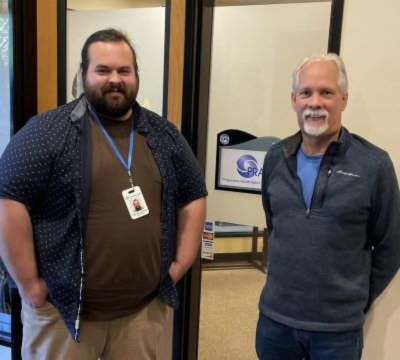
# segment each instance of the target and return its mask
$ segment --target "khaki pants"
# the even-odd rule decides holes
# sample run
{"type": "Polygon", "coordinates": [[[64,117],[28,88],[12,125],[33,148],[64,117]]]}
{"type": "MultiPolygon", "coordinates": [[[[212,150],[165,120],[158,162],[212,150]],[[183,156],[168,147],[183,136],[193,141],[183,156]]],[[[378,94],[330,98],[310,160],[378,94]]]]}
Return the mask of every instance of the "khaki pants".
{"type": "Polygon", "coordinates": [[[37,309],[22,304],[23,337],[22,352],[22,360],[94,360],[98,359],[111,360],[170,360],[172,356],[172,310],[155,298],[148,306],[134,315],[110,321],[98,322],[82,320],[80,326],[80,343],[74,342],[59,313],[51,303],[47,302],[41,307],[37,309]]]}

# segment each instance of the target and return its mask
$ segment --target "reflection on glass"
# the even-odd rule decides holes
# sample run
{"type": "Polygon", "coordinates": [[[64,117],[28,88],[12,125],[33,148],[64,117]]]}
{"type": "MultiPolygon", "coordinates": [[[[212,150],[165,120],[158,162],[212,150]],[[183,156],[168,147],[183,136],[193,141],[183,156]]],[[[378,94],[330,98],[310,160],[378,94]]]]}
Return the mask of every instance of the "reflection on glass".
{"type": "Polygon", "coordinates": [[[214,220],[221,219],[224,223],[215,221],[214,261],[206,260],[202,262],[202,274],[198,356],[199,360],[220,358],[221,353],[228,359],[256,359],[254,340],[256,324],[259,313],[257,306],[262,288],[265,283],[268,245],[267,233],[262,231],[266,222],[259,195],[214,190],[217,146],[217,135],[228,129],[240,130],[261,137],[265,136],[283,138],[297,131],[297,122],[290,103],[291,85],[291,74],[298,61],[304,56],[327,51],[331,1],[281,1],[259,0],[257,5],[248,5],[257,1],[222,1],[218,3],[243,4],[247,6],[221,6],[214,9],[211,67],[209,114],[208,120],[206,174],[209,196],[207,200],[207,217],[214,220]],[[228,223],[244,224],[239,226],[228,223]]]}
{"type": "Polygon", "coordinates": [[[134,8],[115,8],[119,5],[109,2],[105,10],[105,3],[100,4],[102,8],[89,7],[83,2],[69,0],[67,4],[68,9],[67,16],[67,101],[71,101],[83,92],[82,80],[80,74],[80,52],[87,37],[96,31],[107,28],[113,27],[127,34],[134,46],[137,56],[137,60],[139,68],[140,86],[137,100],[140,105],[162,115],[163,93],[164,63],[165,15],[165,8],[159,5],[165,5],[165,1],[154,1],[150,5],[145,2],[133,2],[134,8]]]}
{"type": "Polygon", "coordinates": [[[5,3],[3,2],[0,6],[0,155],[3,153],[4,149],[10,138],[10,87],[9,64],[9,19],[5,3]]]}
{"type": "Polygon", "coordinates": [[[291,74],[298,61],[306,55],[326,52],[328,41],[331,3],[326,1],[316,2],[293,2],[264,5],[229,6],[215,7],[214,14],[211,67],[209,113],[207,140],[206,179],[209,195],[207,202],[207,216],[211,219],[223,219],[230,222],[261,227],[266,226],[260,198],[254,195],[247,196],[214,189],[217,146],[217,135],[221,132],[230,129],[243,131],[258,137],[273,137],[282,139],[298,130],[297,123],[290,101],[291,87],[291,74]]]}
{"type": "MultiPolygon", "coordinates": [[[[10,116],[10,93],[9,56],[9,17],[7,9],[7,2],[3,1],[0,4],[0,157],[3,152],[10,138],[11,121],[10,116]]],[[[11,315],[10,302],[7,281],[7,275],[1,266],[0,268],[0,340],[7,342],[10,342],[11,328],[11,315]]],[[[8,350],[0,347],[0,358],[5,360],[8,356],[8,350]]]]}

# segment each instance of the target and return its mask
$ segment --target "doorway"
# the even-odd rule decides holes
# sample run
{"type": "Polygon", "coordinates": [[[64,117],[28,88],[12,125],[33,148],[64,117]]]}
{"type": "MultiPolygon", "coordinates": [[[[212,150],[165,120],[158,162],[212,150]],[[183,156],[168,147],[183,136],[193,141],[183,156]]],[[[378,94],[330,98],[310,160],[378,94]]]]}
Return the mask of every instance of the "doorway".
{"type": "MultiPolygon", "coordinates": [[[[246,1],[227,1],[215,2],[212,28],[209,103],[207,122],[205,166],[206,180],[209,193],[207,208],[207,218],[215,223],[213,260],[201,260],[200,305],[198,347],[196,355],[199,360],[248,359],[257,359],[254,347],[256,326],[258,315],[258,300],[267,275],[266,255],[267,247],[265,221],[260,192],[223,189],[217,189],[216,172],[219,166],[218,149],[220,145],[218,136],[225,131],[238,130],[250,134],[256,138],[270,137],[282,139],[296,132],[299,128],[290,104],[291,84],[291,74],[300,59],[313,54],[324,53],[329,48],[328,41],[334,32],[331,24],[333,1],[246,1]],[[224,226],[218,230],[219,224],[226,224],[235,229],[242,228],[241,233],[224,236],[224,226]]],[[[263,166],[259,161],[258,168],[263,166]]]]}

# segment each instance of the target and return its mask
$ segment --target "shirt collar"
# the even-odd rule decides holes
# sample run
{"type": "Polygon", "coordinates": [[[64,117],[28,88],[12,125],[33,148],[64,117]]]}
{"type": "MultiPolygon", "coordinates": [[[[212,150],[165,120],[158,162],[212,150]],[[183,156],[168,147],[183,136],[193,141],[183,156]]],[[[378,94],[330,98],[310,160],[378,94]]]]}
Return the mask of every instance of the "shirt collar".
{"type": "MultiPolygon", "coordinates": [[[[132,108],[133,110],[134,124],[135,130],[141,133],[149,133],[149,123],[146,115],[144,111],[140,105],[136,101],[132,108]]],[[[87,103],[86,98],[83,93],[76,101],[77,102],[70,115],[70,120],[74,123],[81,120],[85,115],[87,111],[87,103]]]]}

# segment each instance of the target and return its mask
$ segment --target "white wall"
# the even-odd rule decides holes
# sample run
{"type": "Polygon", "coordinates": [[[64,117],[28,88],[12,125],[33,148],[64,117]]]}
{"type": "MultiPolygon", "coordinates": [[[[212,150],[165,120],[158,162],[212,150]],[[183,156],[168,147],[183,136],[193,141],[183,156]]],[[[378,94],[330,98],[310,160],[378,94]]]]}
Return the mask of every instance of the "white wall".
{"type": "Polygon", "coordinates": [[[296,118],[290,104],[291,82],[291,73],[298,61],[311,53],[323,53],[327,50],[330,13],[331,2],[250,6],[215,7],[211,76],[206,178],[209,195],[206,215],[210,219],[255,226],[265,227],[265,222],[260,195],[238,193],[214,190],[214,183],[216,156],[216,134],[227,129],[239,129],[257,136],[271,136],[282,138],[298,130],[296,118]]]}
{"type": "MultiPolygon", "coordinates": [[[[348,107],[344,115],[344,125],[352,131],[361,135],[388,151],[395,165],[398,177],[400,176],[400,102],[398,96],[400,88],[400,2],[396,0],[346,0],[343,25],[341,54],[346,64],[349,76],[350,86],[348,107]]],[[[374,306],[372,312],[368,315],[365,330],[365,348],[363,360],[400,360],[400,276],[398,275],[374,306]]]]}
{"type": "Polygon", "coordinates": [[[69,102],[72,98],[71,92],[73,79],[79,67],[81,57],[80,53],[86,38],[96,31],[110,27],[114,27],[128,34],[135,48],[139,68],[140,86],[138,97],[138,103],[162,115],[164,54],[165,26],[165,8],[155,8],[77,11],[68,11],[67,22],[67,98],[69,102]]]}

